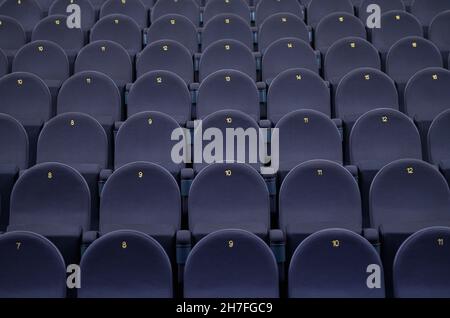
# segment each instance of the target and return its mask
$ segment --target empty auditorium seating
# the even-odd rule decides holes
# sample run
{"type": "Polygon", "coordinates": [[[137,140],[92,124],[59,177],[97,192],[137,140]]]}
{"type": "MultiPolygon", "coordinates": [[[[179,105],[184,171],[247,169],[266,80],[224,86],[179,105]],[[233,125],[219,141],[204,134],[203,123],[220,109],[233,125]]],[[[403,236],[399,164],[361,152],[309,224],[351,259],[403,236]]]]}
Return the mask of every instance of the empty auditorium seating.
{"type": "Polygon", "coordinates": [[[66,267],[60,252],[49,240],[40,235],[30,232],[17,231],[0,235],[0,298],[64,298],[66,295],[66,267]]]}
{"type": "Polygon", "coordinates": [[[324,64],[324,78],[330,82],[332,88],[337,86],[342,78],[351,71],[358,68],[365,67],[380,69],[381,65],[380,58],[377,50],[367,41],[361,38],[355,37],[348,37],[337,41],[329,48],[326,54],[324,64]]]}
{"type": "Polygon", "coordinates": [[[38,4],[35,0],[22,1],[12,0],[4,0],[0,5],[0,15],[8,16],[17,20],[21,25],[25,31],[29,40],[32,31],[35,26],[44,16],[44,11],[38,4]]]}
{"type": "Polygon", "coordinates": [[[434,166],[419,160],[411,159],[402,159],[386,165],[374,178],[370,191],[370,206],[371,226],[379,231],[382,244],[381,253],[387,276],[387,283],[391,282],[392,266],[397,249],[407,237],[417,231],[430,226],[446,226],[450,224],[450,191],[445,179],[434,166]]]}
{"type": "Polygon", "coordinates": [[[252,78],[242,72],[235,70],[221,70],[211,74],[203,80],[198,89],[196,108],[196,118],[202,118],[216,111],[227,109],[233,109],[242,111],[251,117],[257,122],[260,118],[260,103],[259,99],[258,88],[252,78]]]}
{"type": "Polygon", "coordinates": [[[377,49],[380,52],[383,62],[385,62],[386,56],[390,48],[399,40],[409,36],[422,37],[423,35],[423,30],[417,18],[408,12],[395,10],[393,11],[386,12],[382,14],[380,22],[382,26],[381,28],[374,28],[370,30],[371,34],[371,42],[377,49]]]}
{"type": "Polygon", "coordinates": [[[181,129],[177,122],[166,114],[155,112],[141,112],[130,117],[121,125],[117,133],[115,145],[115,170],[128,163],[139,161],[147,161],[161,165],[174,175],[178,176],[180,170],[184,167],[184,163],[176,163],[172,160],[171,153],[172,149],[178,142],[171,139],[172,133],[177,129],[181,129]]]}
{"type": "Polygon", "coordinates": [[[0,18],[1,27],[0,30],[0,48],[7,56],[10,64],[17,50],[21,48],[26,42],[26,35],[24,29],[18,21],[11,17],[2,15],[0,18]]]}
{"type": "Polygon", "coordinates": [[[2,101],[0,104],[0,113],[8,114],[13,117],[21,123],[27,131],[29,142],[29,158],[30,164],[34,164],[36,155],[36,146],[40,130],[45,122],[52,116],[51,97],[49,89],[41,79],[34,74],[22,72],[17,72],[5,76],[0,79],[0,96],[2,96],[2,101]]]}
{"type": "Polygon", "coordinates": [[[32,35],[32,41],[43,40],[51,41],[57,44],[64,49],[69,59],[69,61],[72,65],[78,52],[84,45],[84,35],[82,30],[78,28],[68,28],[66,23],[67,17],[64,15],[52,15],[54,16],[49,16],[41,20],[34,29],[32,35]]]}
{"type": "Polygon", "coordinates": [[[280,0],[282,1],[274,0],[260,0],[256,6],[255,12],[256,18],[256,24],[261,25],[265,20],[267,18],[273,14],[282,12],[287,13],[291,13],[297,16],[303,20],[303,9],[298,1],[294,0],[280,0]]]}
{"type": "Polygon", "coordinates": [[[398,109],[398,94],[394,82],[384,73],[377,69],[367,67],[364,67],[353,70],[344,76],[337,87],[335,99],[335,113],[336,117],[342,119],[346,127],[348,136],[355,121],[362,115],[371,110],[378,108],[387,108],[398,109]]]}
{"type": "Polygon", "coordinates": [[[141,29],[143,29],[148,26],[148,13],[145,6],[141,1],[137,1],[115,0],[107,0],[103,5],[100,10],[100,18],[113,14],[122,14],[128,16],[134,20],[138,24],[141,29]]]}
{"type": "Polygon", "coordinates": [[[256,120],[249,115],[238,110],[230,109],[223,109],[210,114],[202,118],[201,127],[195,127],[194,132],[194,144],[199,140],[202,144],[201,149],[206,149],[200,153],[194,152],[194,170],[197,172],[209,165],[213,163],[234,161],[235,162],[246,163],[259,171],[261,164],[259,157],[260,148],[263,136],[260,131],[256,120]],[[208,129],[213,130],[216,134],[219,130],[225,139],[223,143],[216,146],[214,153],[210,153],[211,142],[212,136],[209,135],[211,131],[208,134],[208,129]],[[241,132],[245,134],[244,140],[241,135],[227,134],[227,129],[232,129],[233,134],[235,129],[237,133],[241,132]],[[206,158],[205,153],[212,156],[210,158],[206,158]],[[233,146],[233,152],[228,148],[233,146]],[[232,158],[229,157],[233,154],[232,158]]]}
{"type": "Polygon", "coordinates": [[[219,40],[226,39],[231,39],[239,41],[246,45],[251,50],[253,50],[253,42],[254,42],[252,30],[247,22],[240,17],[232,14],[224,13],[216,16],[208,21],[204,27],[201,34],[202,42],[202,48],[206,48],[213,43],[219,40]]]}
{"type": "Polygon", "coordinates": [[[53,105],[55,105],[58,91],[63,82],[69,77],[70,70],[68,57],[65,52],[60,46],[53,42],[45,40],[37,40],[27,44],[17,51],[13,61],[12,68],[12,72],[27,72],[35,74],[43,80],[50,90],[53,100],[53,105]]]}
{"type": "Polygon", "coordinates": [[[285,115],[297,109],[312,109],[323,113],[328,116],[331,116],[330,95],[330,91],[328,85],[319,75],[312,71],[300,68],[287,70],[279,74],[272,82],[269,87],[267,95],[267,116],[270,121],[275,124],[285,115]]]}
{"type": "Polygon", "coordinates": [[[346,12],[351,14],[355,13],[353,7],[349,0],[314,0],[310,1],[307,7],[307,20],[308,24],[314,28],[317,26],[321,19],[331,13],[336,12],[346,12]]]}
{"type": "Polygon", "coordinates": [[[365,225],[368,226],[368,200],[370,187],[373,179],[379,170],[389,163],[399,159],[411,158],[420,160],[422,157],[421,142],[419,132],[411,119],[399,111],[389,108],[379,108],[367,112],[358,119],[352,129],[349,140],[349,160],[352,165],[357,165],[359,172],[359,182],[364,204],[365,220],[365,225]]]}
{"type": "Polygon", "coordinates": [[[172,72],[180,76],[188,85],[194,81],[194,74],[193,57],[191,52],[181,44],[172,40],[160,40],[151,43],[144,48],[145,49],[136,55],[136,76],[139,77],[150,71],[164,70],[172,72]]]}
{"type": "Polygon", "coordinates": [[[174,14],[171,14],[160,17],[159,19],[153,21],[148,30],[146,30],[144,34],[146,39],[146,43],[151,43],[160,40],[173,40],[178,42],[183,45],[193,54],[198,51],[198,35],[196,26],[188,19],[182,15],[174,14]]]}
{"type": "Polygon", "coordinates": [[[172,269],[169,259],[160,244],[148,235],[136,231],[122,230],[107,234],[96,240],[85,252],[81,261],[81,269],[82,283],[78,293],[78,298],[169,298],[173,297],[172,269]]]}
{"type": "Polygon", "coordinates": [[[246,0],[208,0],[204,8],[203,15],[203,23],[205,24],[211,19],[215,16],[224,13],[237,15],[244,19],[249,25],[251,21],[251,12],[248,4],[246,0]]]}
{"type": "Polygon", "coordinates": [[[426,154],[427,136],[431,122],[443,111],[450,108],[450,93],[447,88],[450,82],[450,71],[442,68],[427,68],[418,72],[409,80],[405,90],[405,113],[409,116],[414,119],[419,128],[422,137],[422,141],[424,148],[424,154],[426,154]]]}
{"type": "Polygon", "coordinates": [[[43,235],[52,241],[59,249],[67,264],[78,264],[83,234],[90,230],[90,209],[91,203],[88,185],[81,175],[71,167],[60,163],[45,163],[34,166],[21,175],[16,183],[11,196],[9,231],[30,231],[43,235]]]}
{"type": "Polygon", "coordinates": [[[335,43],[336,41],[346,37],[358,37],[366,39],[366,30],[364,24],[357,18],[349,13],[341,12],[337,12],[328,15],[319,22],[315,30],[315,48],[319,50],[324,55],[325,55],[329,47],[335,43]]]}
{"type": "Polygon", "coordinates": [[[219,70],[226,69],[233,69],[238,70],[248,75],[253,79],[256,80],[256,61],[255,57],[249,48],[240,42],[235,40],[226,40],[217,41],[204,50],[204,51],[201,55],[199,62],[199,80],[201,81],[211,74],[219,70]]]}
{"type": "Polygon", "coordinates": [[[184,275],[184,297],[189,298],[279,298],[278,271],[276,260],[272,252],[265,242],[253,234],[246,231],[229,229],[215,232],[202,239],[193,249],[189,255],[186,263],[184,275]]]}
{"type": "Polygon", "coordinates": [[[329,229],[320,231],[310,236],[301,243],[294,254],[289,268],[288,281],[288,297],[293,298],[385,298],[383,275],[383,267],[379,256],[375,248],[365,239],[352,231],[341,229],[329,229]],[[379,286],[368,287],[367,281],[374,268],[378,271],[379,286]]]}
{"type": "MultiPolygon", "coordinates": [[[[405,4],[400,0],[362,0],[358,8],[359,8],[358,12],[360,18],[365,25],[367,25],[368,17],[374,12],[370,9],[368,13],[369,6],[374,5],[378,5],[381,10],[381,14],[391,11],[397,10],[401,11],[405,11],[405,4]]],[[[382,20],[381,22],[381,28],[384,28],[382,20]]],[[[373,19],[370,20],[373,21],[373,19]]]]}
{"type": "Polygon", "coordinates": [[[58,97],[57,114],[73,112],[85,113],[96,119],[105,129],[110,138],[115,121],[121,120],[121,102],[120,93],[114,81],[104,74],[96,71],[83,71],[74,75],[64,82],[59,92],[58,97]]]}
{"type": "Polygon", "coordinates": [[[406,37],[395,43],[389,50],[386,61],[386,73],[396,82],[400,96],[402,96],[405,90],[405,85],[412,76],[422,69],[429,67],[442,67],[443,63],[441,54],[438,48],[431,41],[418,37],[406,37]]]}
{"type": "Polygon", "coordinates": [[[111,78],[116,84],[122,93],[126,84],[132,82],[133,74],[133,68],[131,59],[128,53],[120,44],[110,41],[101,40],[93,42],[87,45],[80,50],[76,60],[74,69],[76,74],[83,71],[97,71],[105,74],[111,78]]]}
{"type": "Polygon", "coordinates": [[[446,10],[450,10],[450,2],[443,0],[414,0],[411,5],[411,13],[415,15],[419,19],[425,31],[427,31],[430,24],[433,18],[439,13],[446,10]]]}
{"type": "Polygon", "coordinates": [[[289,113],[279,120],[276,126],[279,130],[279,174],[282,180],[289,171],[299,164],[312,159],[324,159],[336,162],[342,164],[342,138],[337,126],[329,117],[324,114],[317,111],[305,109],[307,110],[299,110],[289,113]]]}
{"type": "Polygon", "coordinates": [[[215,231],[223,229],[235,228],[249,231],[264,239],[268,239],[270,227],[270,215],[269,192],[263,178],[253,167],[241,163],[215,163],[201,170],[192,183],[189,194],[188,206],[189,228],[196,243],[206,235],[215,231]]]}
{"type": "Polygon", "coordinates": [[[449,183],[450,179],[450,150],[448,140],[449,132],[450,110],[445,110],[434,119],[430,126],[427,137],[427,150],[428,160],[433,164],[437,165],[446,178],[449,183]]]}
{"type": "Polygon", "coordinates": [[[288,256],[289,258],[298,246],[306,237],[320,230],[330,228],[345,228],[361,234],[362,228],[361,200],[357,182],[350,172],[338,163],[325,160],[310,160],[295,167],[285,178],[280,188],[279,199],[280,227],[286,235],[288,256]]]}
{"type": "Polygon", "coordinates": [[[54,0],[51,5],[49,9],[49,15],[71,15],[73,11],[67,12],[68,7],[73,4],[80,6],[80,18],[81,28],[86,34],[90,30],[95,23],[96,19],[96,13],[94,8],[90,0],[54,0]]]}
{"type": "Polygon", "coordinates": [[[311,48],[309,44],[302,40],[295,38],[282,38],[272,43],[266,50],[262,59],[262,77],[263,81],[270,83],[277,75],[286,70],[294,68],[304,68],[318,73],[319,67],[318,58],[318,54],[311,48]]]}
{"type": "Polygon", "coordinates": [[[450,297],[450,284],[449,267],[450,263],[448,247],[447,243],[450,235],[450,228],[446,227],[431,227],[417,232],[408,238],[399,249],[394,262],[394,296],[400,298],[446,298],[450,297]]]}
{"type": "Polygon", "coordinates": [[[190,20],[194,25],[198,26],[200,22],[200,9],[197,2],[194,0],[186,0],[182,1],[174,0],[158,0],[153,7],[151,13],[151,21],[154,21],[161,17],[165,15],[172,14],[179,14],[184,16],[190,20]]]}
{"type": "Polygon", "coordinates": [[[111,14],[100,19],[92,28],[90,34],[90,41],[93,42],[99,40],[108,40],[116,42],[125,48],[131,56],[133,56],[142,49],[142,32],[138,24],[131,18],[122,14],[111,14]]]}
{"type": "Polygon", "coordinates": [[[279,39],[288,37],[291,38],[297,38],[303,40],[308,43],[310,42],[310,28],[308,28],[301,18],[291,13],[282,12],[271,15],[263,22],[259,28],[258,39],[259,51],[264,52],[269,45],[279,39]]]}
{"type": "Polygon", "coordinates": [[[26,131],[18,121],[9,115],[0,113],[0,149],[3,149],[0,153],[0,195],[1,199],[0,212],[0,230],[3,231],[8,223],[9,213],[9,201],[12,188],[20,170],[27,168],[29,163],[28,144],[28,139],[26,131]]]}
{"type": "Polygon", "coordinates": [[[154,71],[147,73],[139,78],[130,88],[127,97],[127,116],[129,117],[135,114],[145,111],[155,111],[162,112],[169,115],[183,126],[191,118],[191,96],[188,88],[185,82],[176,74],[166,71],[154,71]]]}
{"type": "Polygon", "coordinates": [[[449,10],[439,13],[431,22],[428,32],[428,36],[431,41],[439,48],[443,56],[445,63],[448,67],[447,61],[448,63],[447,57],[449,56],[450,48],[450,43],[447,32],[450,28],[450,7],[449,10]]]}

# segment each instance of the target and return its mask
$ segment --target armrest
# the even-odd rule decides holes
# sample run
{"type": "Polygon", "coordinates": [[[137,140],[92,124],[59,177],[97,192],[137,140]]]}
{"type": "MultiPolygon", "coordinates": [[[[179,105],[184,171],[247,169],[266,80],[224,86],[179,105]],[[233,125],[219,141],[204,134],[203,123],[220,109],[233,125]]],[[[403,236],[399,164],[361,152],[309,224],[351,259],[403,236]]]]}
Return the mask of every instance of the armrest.
{"type": "Polygon", "coordinates": [[[439,170],[443,172],[446,172],[450,170],[450,160],[443,160],[439,162],[439,170]]]}
{"type": "Polygon", "coordinates": [[[184,265],[186,262],[188,256],[192,248],[192,243],[191,232],[187,230],[179,230],[176,234],[176,261],[178,265],[184,265]]]}
{"type": "Polygon", "coordinates": [[[185,197],[186,197],[189,195],[189,191],[193,180],[194,178],[194,170],[191,168],[185,168],[181,170],[181,195],[185,197]]]}
{"type": "Polygon", "coordinates": [[[316,50],[315,49],[314,53],[316,57],[317,62],[319,70],[321,69],[322,61],[322,59],[320,51],[316,50]]]}
{"type": "Polygon", "coordinates": [[[265,120],[260,120],[259,123],[260,128],[264,128],[271,129],[272,127],[272,122],[270,120],[264,119],[265,120]]]}
{"type": "Polygon", "coordinates": [[[304,5],[300,3],[300,7],[302,15],[302,20],[305,20],[305,7],[304,5]]]}
{"type": "Polygon", "coordinates": [[[101,196],[103,188],[106,182],[113,172],[113,170],[109,169],[103,169],[100,171],[98,185],[99,196],[101,196]]]}
{"type": "MultiPolygon", "coordinates": [[[[145,47],[148,43],[148,34],[149,28],[144,28],[143,33],[143,39],[144,45],[145,47]]],[[[151,20],[151,8],[149,11],[149,20],[151,20]]]]}
{"type": "Polygon", "coordinates": [[[266,103],[267,99],[267,94],[266,92],[267,86],[265,82],[256,82],[256,84],[259,94],[260,103],[266,103]]]}
{"type": "Polygon", "coordinates": [[[253,55],[255,59],[257,68],[257,71],[259,71],[263,68],[261,68],[262,60],[261,62],[262,56],[263,55],[259,52],[253,52],[253,55]]]}
{"type": "Polygon", "coordinates": [[[342,120],[338,118],[335,118],[331,120],[335,123],[335,124],[338,129],[341,136],[341,140],[344,140],[344,137],[343,124],[342,120]]]}
{"type": "Polygon", "coordinates": [[[121,121],[117,121],[119,122],[115,122],[114,125],[114,130],[117,131],[118,131],[123,124],[125,122],[121,121]]]}
{"type": "Polygon", "coordinates": [[[311,26],[309,25],[307,25],[308,36],[309,38],[309,43],[312,43],[313,41],[313,30],[311,26]]]}
{"type": "Polygon", "coordinates": [[[201,57],[201,53],[194,53],[194,71],[199,71],[199,65],[201,57]]]}
{"type": "Polygon", "coordinates": [[[367,228],[363,229],[363,237],[367,239],[370,243],[376,247],[378,247],[380,244],[380,237],[379,232],[377,229],[373,228],[367,228]]]}
{"type": "Polygon", "coordinates": [[[186,123],[186,128],[192,130],[195,128],[195,122],[192,120],[188,121],[186,123]]]}
{"type": "Polygon", "coordinates": [[[196,104],[197,102],[198,91],[200,84],[198,83],[191,83],[190,85],[189,83],[189,88],[191,95],[191,100],[192,104],[196,104]]]}
{"type": "Polygon", "coordinates": [[[278,229],[273,229],[275,230],[270,230],[269,235],[270,247],[277,261],[277,263],[284,263],[286,259],[286,255],[285,242],[284,235],[282,231],[278,229]]]}
{"type": "Polygon", "coordinates": [[[257,44],[258,42],[258,27],[256,26],[252,26],[251,28],[253,39],[253,44],[257,44]]]}
{"type": "Polygon", "coordinates": [[[352,175],[357,182],[358,182],[359,176],[359,171],[357,166],[355,165],[346,165],[345,167],[352,175]]]}
{"type": "Polygon", "coordinates": [[[277,174],[272,171],[269,169],[264,169],[261,171],[266,172],[262,175],[265,181],[270,195],[272,196],[276,196],[277,192],[277,186],[276,188],[277,182],[277,174]]]}
{"type": "Polygon", "coordinates": [[[98,237],[98,232],[96,231],[86,231],[82,233],[82,238],[81,251],[82,256],[86,250],[98,237]]]}

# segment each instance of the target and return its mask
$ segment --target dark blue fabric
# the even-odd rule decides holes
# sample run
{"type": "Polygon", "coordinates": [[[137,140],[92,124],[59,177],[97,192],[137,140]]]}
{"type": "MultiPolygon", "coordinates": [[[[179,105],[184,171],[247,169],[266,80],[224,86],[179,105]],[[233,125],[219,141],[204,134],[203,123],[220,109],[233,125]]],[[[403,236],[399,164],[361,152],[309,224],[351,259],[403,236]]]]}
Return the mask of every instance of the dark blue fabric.
{"type": "Polygon", "coordinates": [[[127,97],[127,116],[130,117],[141,112],[148,111],[155,111],[164,113],[170,116],[181,125],[185,125],[187,121],[191,119],[191,107],[192,99],[189,89],[184,80],[174,73],[167,71],[158,70],[147,73],[138,78],[134,84],[132,85],[127,97]]]}
{"type": "Polygon", "coordinates": [[[282,179],[288,172],[299,164],[312,159],[324,159],[336,162],[342,164],[342,140],[338,129],[333,121],[328,117],[322,113],[312,110],[297,110],[286,115],[278,122],[275,128],[279,128],[279,173],[282,179]]]}
{"type": "Polygon", "coordinates": [[[177,41],[164,39],[164,40],[154,41],[146,46],[143,51],[137,54],[136,59],[136,73],[138,78],[151,71],[162,70],[173,72],[179,76],[188,84],[192,83],[194,80],[194,70],[192,53],[185,47],[177,41]]]}
{"type": "Polygon", "coordinates": [[[404,298],[446,298],[450,297],[450,277],[449,273],[450,267],[449,248],[447,243],[450,236],[450,228],[446,227],[432,227],[417,232],[408,238],[400,247],[395,258],[394,265],[394,293],[395,297],[404,298]]]}
{"type": "Polygon", "coordinates": [[[242,72],[248,75],[253,79],[256,80],[256,60],[250,49],[242,43],[237,40],[222,40],[216,41],[203,51],[199,63],[199,77],[200,83],[209,75],[217,71],[224,69],[234,69],[242,72]]]}
{"type": "Polygon", "coordinates": [[[76,257],[79,253],[79,244],[81,240],[81,232],[90,230],[90,213],[91,201],[88,185],[80,173],[66,165],[58,163],[43,163],[28,169],[17,181],[11,196],[10,221],[8,230],[18,229],[35,231],[55,240],[55,244],[62,246],[61,250],[68,264],[77,263],[76,257]]]}
{"type": "Polygon", "coordinates": [[[22,72],[17,72],[5,76],[0,79],[0,94],[2,98],[0,105],[0,112],[12,116],[22,124],[27,132],[29,141],[29,160],[30,164],[34,164],[36,159],[36,149],[38,137],[43,124],[52,116],[52,104],[50,92],[44,81],[34,74],[22,72]],[[34,103],[29,103],[31,99],[34,103]]]}
{"type": "Polygon", "coordinates": [[[172,13],[160,17],[156,20],[152,19],[152,23],[147,33],[147,43],[150,43],[161,40],[173,40],[178,42],[184,46],[193,54],[198,51],[198,37],[196,25],[193,24],[189,19],[182,15],[172,13]]]}
{"type": "Polygon", "coordinates": [[[78,298],[173,298],[172,271],[169,259],[162,246],[148,235],[136,231],[122,230],[109,233],[96,240],[86,251],[81,259],[82,288],[78,290],[78,298]]]}
{"type": "Polygon", "coordinates": [[[153,7],[151,14],[151,20],[154,21],[163,16],[170,14],[178,14],[183,16],[190,20],[195,26],[198,26],[200,22],[200,9],[198,3],[194,0],[185,0],[181,1],[167,0],[158,0],[153,7]]]}
{"type": "Polygon", "coordinates": [[[206,24],[209,20],[218,15],[223,13],[234,14],[239,16],[245,20],[249,25],[251,21],[251,11],[248,2],[245,0],[226,0],[228,1],[220,0],[207,0],[204,8],[203,15],[203,23],[206,24]]]}
{"type": "Polygon", "coordinates": [[[287,37],[300,39],[308,43],[310,42],[310,36],[309,31],[305,23],[301,18],[294,14],[286,12],[280,12],[269,16],[259,28],[258,37],[258,41],[259,51],[263,53],[270,44],[281,38],[287,37]]]}
{"type": "Polygon", "coordinates": [[[329,229],[320,231],[306,238],[299,246],[294,254],[290,265],[288,279],[288,297],[293,298],[385,298],[383,275],[381,272],[381,288],[370,289],[366,283],[369,276],[367,272],[368,265],[376,264],[382,269],[381,259],[373,246],[361,236],[351,231],[342,229],[329,229]]]}
{"type": "Polygon", "coordinates": [[[257,3],[255,11],[256,20],[256,24],[260,26],[266,19],[272,15],[280,12],[284,12],[291,13],[297,16],[302,19],[304,19],[302,9],[299,2],[295,0],[285,0],[281,1],[273,0],[264,0],[257,3]]]}
{"type": "Polygon", "coordinates": [[[229,228],[238,228],[250,231],[255,230],[259,233],[269,235],[270,223],[270,206],[269,193],[264,180],[253,167],[240,163],[215,163],[203,169],[195,178],[192,184],[189,195],[189,228],[192,232],[194,237],[203,235],[210,231],[229,228]]]}
{"type": "Polygon", "coordinates": [[[107,0],[103,5],[100,10],[100,18],[113,14],[122,14],[128,16],[134,20],[139,26],[142,29],[148,26],[148,13],[144,5],[141,1],[133,1],[111,0],[107,0]]]}
{"type": "Polygon", "coordinates": [[[324,160],[311,160],[297,166],[286,176],[280,188],[279,199],[280,228],[287,234],[289,256],[290,256],[304,237],[322,229],[338,227],[353,230],[358,233],[362,232],[361,200],[357,182],[347,169],[335,162],[324,160]]]}
{"type": "Polygon", "coordinates": [[[273,254],[265,242],[253,234],[246,231],[229,229],[215,232],[202,239],[193,249],[189,255],[186,263],[184,275],[184,298],[279,298],[277,263],[273,254]]]}
{"type": "Polygon", "coordinates": [[[166,170],[154,164],[146,162],[129,163],[115,171],[107,181],[102,191],[100,217],[100,232],[104,233],[119,229],[131,229],[143,232],[157,239],[166,249],[167,255],[174,256],[174,250],[175,232],[181,228],[181,197],[178,185],[173,176],[166,170]]]}
{"type": "Polygon", "coordinates": [[[142,32],[138,24],[131,17],[121,14],[110,14],[100,19],[92,28],[90,34],[90,41],[93,42],[99,40],[109,40],[117,43],[127,50],[132,57],[142,49],[143,41],[142,32]]]}
{"type": "Polygon", "coordinates": [[[367,35],[366,33],[365,24],[351,13],[341,12],[336,12],[328,15],[321,19],[315,30],[314,42],[315,48],[325,55],[329,47],[338,40],[347,37],[359,37],[366,40],[367,35]]]}
{"type": "Polygon", "coordinates": [[[323,113],[329,117],[331,114],[331,101],[329,88],[324,80],[316,73],[307,69],[298,68],[300,69],[290,69],[283,72],[274,78],[269,87],[267,95],[267,116],[270,121],[275,124],[284,116],[292,111],[300,109],[312,109],[323,113]]]}
{"type": "Polygon", "coordinates": [[[226,39],[231,39],[236,40],[246,45],[251,50],[253,50],[253,41],[254,43],[253,33],[247,21],[236,15],[227,13],[216,15],[216,16],[208,21],[204,27],[201,34],[202,42],[202,48],[206,48],[213,43],[219,40],[226,39]]]}
{"type": "Polygon", "coordinates": [[[170,139],[175,129],[181,129],[178,123],[173,119],[167,115],[159,112],[141,112],[130,117],[120,128],[116,136],[115,153],[115,167],[116,169],[128,163],[139,161],[146,161],[155,163],[161,165],[174,175],[178,175],[181,169],[185,167],[184,163],[174,163],[171,153],[172,149],[179,142],[170,139]]]}
{"type": "Polygon", "coordinates": [[[258,89],[254,81],[247,75],[237,70],[228,70],[224,69],[211,74],[203,80],[198,89],[198,93],[196,107],[196,117],[200,119],[204,118],[208,115],[220,110],[229,109],[239,110],[253,118],[256,122],[260,120],[260,102],[258,89]]]}
{"type": "Polygon", "coordinates": [[[294,68],[305,68],[318,73],[319,67],[316,54],[307,42],[296,38],[282,38],[272,43],[266,50],[262,60],[262,77],[263,81],[270,83],[277,75],[286,70],[294,68]]]}
{"type": "Polygon", "coordinates": [[[29,232],[12,232],[0,235],[0,298],[62,298],[66,296],[66,270],[63,258],[55,246],[47,239],[37,234],[29,232]],[[32,263],[32,269],[29,268],[32,263]]]}

